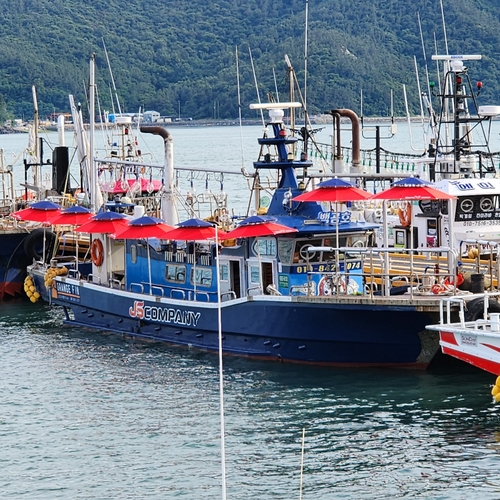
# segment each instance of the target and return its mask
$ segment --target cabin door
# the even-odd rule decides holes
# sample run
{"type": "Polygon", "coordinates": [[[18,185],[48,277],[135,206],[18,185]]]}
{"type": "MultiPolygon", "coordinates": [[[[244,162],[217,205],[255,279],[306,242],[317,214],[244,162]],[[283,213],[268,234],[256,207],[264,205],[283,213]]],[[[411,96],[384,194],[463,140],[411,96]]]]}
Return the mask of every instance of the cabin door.
{"type": "Polygon", "coordinates": [[[248,261],[248,286],[247,290],[249,295],[268,294],[267,288],[270,284],[277,288],[277,261],[268,259],[256,259],[250,258],[248,261]]]}
{"type": "Polygon", "coordinates": [[[220,258],[220,287],[222,300],[228,300],[242,297],[244,294],[243,287],[244,283],[243,268],[243,259],[228,259],[220,258]]]}

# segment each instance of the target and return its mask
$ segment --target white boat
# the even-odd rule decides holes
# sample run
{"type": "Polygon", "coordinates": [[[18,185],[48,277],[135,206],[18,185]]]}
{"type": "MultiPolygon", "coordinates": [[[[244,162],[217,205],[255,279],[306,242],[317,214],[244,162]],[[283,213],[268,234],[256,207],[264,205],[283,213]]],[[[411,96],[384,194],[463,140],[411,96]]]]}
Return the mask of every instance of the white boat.
{"type": "Polygon", "coordinates": [[[449,297],[443,298],[440,307],[440,323],[433,325],[428,325],[426,329],[439,331],[439,342],[443,353],[461,360],[474,366],[496,375],[500,375],[500,307],[497,298],[500,292],[492,292],[492,293],[476,294],[465,297],[449,297]],[[458,321],[452,320],[457,317],[452,313],[458,310],[458,321]]]}

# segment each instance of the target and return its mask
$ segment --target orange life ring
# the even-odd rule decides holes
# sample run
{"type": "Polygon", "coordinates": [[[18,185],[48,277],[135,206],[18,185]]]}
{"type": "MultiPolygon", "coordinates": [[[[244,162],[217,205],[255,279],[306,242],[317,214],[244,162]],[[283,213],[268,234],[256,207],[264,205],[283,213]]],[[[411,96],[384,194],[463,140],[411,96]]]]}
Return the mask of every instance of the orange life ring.
{"type": "Polygon", "coordinates": [[[97,267],[101,266],[104,260],[104,252],[103,245],[100,239],[96,238],[92,240],[91,249],[91,257],[92,261],[97,267]]]}
{"type": "Polygon", "coordinates": [[[407,203],[405,208],[403,209],[399,208],[398,210],[399,220],[400,218],[400,223],[403,227],[407,227],[410,226],[411,220],[411,204],[407,203]]]}
{"type": "Polygon", "coordinates": [[[438,284],[434,284],[431,289],[432,293],[437,294],[439,294],[447,291],[446,287],[444,285],[438,284]]]}
{"type": "Polygon", "coordinates": [[[444,281],[444,285],[448,287],[452,287],[455,286],[457,287],[463,284],[465,279],[463,274],[461,273],[457,273],[456,278],[455,276],[451,276],[447,277],[444,281]]]}

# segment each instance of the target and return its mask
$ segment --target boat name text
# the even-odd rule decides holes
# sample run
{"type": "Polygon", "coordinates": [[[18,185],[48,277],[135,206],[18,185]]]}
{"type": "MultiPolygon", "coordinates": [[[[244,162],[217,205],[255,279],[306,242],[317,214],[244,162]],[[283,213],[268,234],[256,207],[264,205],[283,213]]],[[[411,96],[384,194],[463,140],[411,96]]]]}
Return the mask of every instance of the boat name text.
{"type": "Polygon", "coordinates": [[[477,346],[477,337],[473,335],[469,335],[461,333],[461,344],[464,345],[477,346]]]}
{"type": "Polygon", "coordinates": [[[495,187],[491,182],[485,181],[478,182],[476,186],[475,186],[471,183],[460,181],[454,181],[449,184],[455,185],[454,186],[461,191],[468,191],[473,190],[477,188],[484,189],[495,189],[495,187]]]}
{"type": "Polygon", "coordinates": [[[192,326],[196,326],[201,315],[201,313],[187,310],[184,311],[179,309],[167,308],[152,306],[145,306],[143,301],[134,301],[133,306],[129,308],[129,315],[134,318],[143,319],[167,323],[171,323],[179,325],[192,326]]]}

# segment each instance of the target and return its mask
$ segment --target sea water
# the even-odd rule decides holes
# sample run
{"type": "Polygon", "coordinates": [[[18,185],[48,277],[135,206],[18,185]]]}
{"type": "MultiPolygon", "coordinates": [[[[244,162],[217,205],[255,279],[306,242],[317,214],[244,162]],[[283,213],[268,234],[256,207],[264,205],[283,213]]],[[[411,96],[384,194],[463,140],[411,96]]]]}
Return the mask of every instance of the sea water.
{"type": "MultiPolygon", "coordinates": [[[[38,303],[16,301],[0,304],[0,499],[159,499],[182,498],[189,500],[221,498],[221,449],[218,360],[216,355],[63,325],[61,310],[38,303]]],[[[458,363],[432,367],[426,371],[322,368],[230,358],[224,358],[224,389],[227,492],[230,499],[349,499],[425,498],[434,499],[500,499],[500,406],[494,404],[490,392],[496,377],[458,363]]],[[[256,156],[261,127],[173,128],[176,164],[240,169],[243,161],[249,169],[256,156]]],[[[223,187],[231,195],[247,196],[245,189],[229,185],[223,187]]],[[[1,136],[2,144],[13,136],[1,136]]],[[[157,156],[161,163],[162,145],[157,156]]]]}
{"type": "MultiPolygon", "coordinates": [[[[0,304],[0,499],[157,499],[184,498],[190,500],[221,498],[221,460],[218,369],[218,355],[155,343],[140,342],[122,336],[63,326],[60,310],[38,303],[20,301],[0,304]]],[[[224,390],[227,497],[234,500],[261,499],[341,499],[427,498],[432,499],[500,499],[500,407],[494,404],[489,391],[496,377],[459,364],[421,371],[378,369],[348,369],[311,367],[226,357],[224,361],[224,390]]]]}

